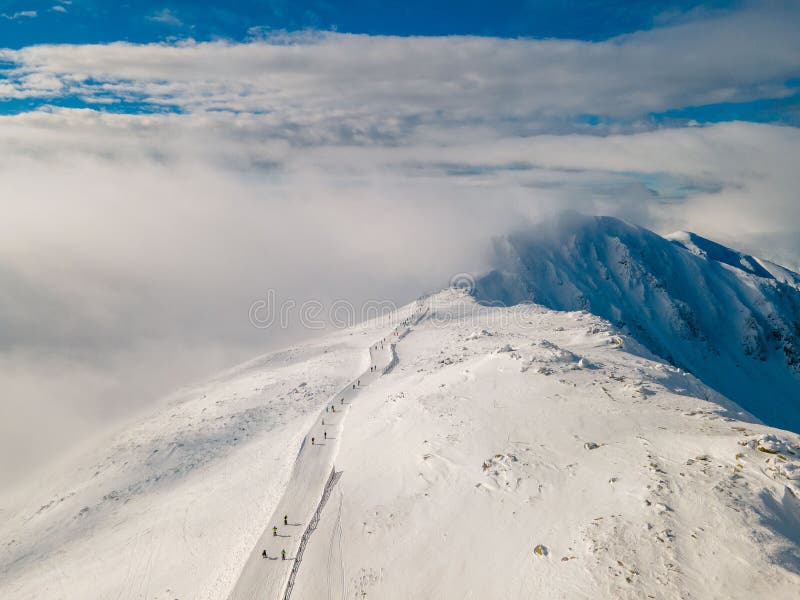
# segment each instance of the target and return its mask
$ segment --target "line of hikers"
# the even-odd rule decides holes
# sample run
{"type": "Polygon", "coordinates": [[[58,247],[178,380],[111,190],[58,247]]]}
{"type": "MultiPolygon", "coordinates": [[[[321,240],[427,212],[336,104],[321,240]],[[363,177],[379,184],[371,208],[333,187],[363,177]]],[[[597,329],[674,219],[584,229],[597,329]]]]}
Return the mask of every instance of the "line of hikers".
{"type": "MultiPolygon", "coordinates": [[[[272,530],[273,532],[273,537],[278,537],[278,530],[277,526],[273,526],[272,530]]],[[[284,515],[283,522],[284,526],[288,526],[288,515],[284,515]]],[[[281,560],[285,560],[286,556],[286,552],[284,548],[281,551],[281,560]]],[[[261,554],[262,558],[268,558],[267,554],[266,549],[263,549],[261,554]]]]}
{"type": "MultiPolygon", "coordinates": [[[[314,445],[315,445],[315,437],[312,436],[311,440],[311,444],[314,445]]],[[[327,433],[328,432],[324,431],[324,439],[327,440],[327,433]]],[[[323,426],[324,424],[324,419],[323,421],[323,426]]]]}
{"type": "MultiPolygon", "coordinates": [[[[282,549],[281,552],[281,559],[284,560],[286,559],[286,553],[285,549],[282,549]]],[[[262,550],[262,558],[268,558],[268,556],[266,550],[262,550]]]]}
{"type": "MultiPolygon", "coordinates": [[[[329,407],[326,406],[325,412],[336,412],[335,405],[332,405],[329,407]]],[[[352,389],[354,390],[358,387],[360,387],[360,378],[354,383],[352,385],[352,389]]],[[[377,372],[377,365],[371,365],[370,368],[370,372],[377,372]]],[[[311,441],[311,445],[316,445],[316,438],[312,436],[311,441]]],[[[381,350],[383,347],[382,341],[380,344],[376,344],[375,346],[376,350],[380,345],[381,350]]],[[[344,396],[340,400],[340,404],[344,406],[344,396]]],[[[327,432],[324,432],[324,439],[328,440],[327,439],[327,432]]],[[[325,424],[324,417],[322,420],[323,427],[325,424]]]]}
{"type": "MultiPolygon", "coordinates": [[[[334,413],[336,412],[335,404],[325,408],[326,413],[330,411],[334,413]]],[[[278,530],[277,526],[273,526],[272,530],[273,532],[273,537],[278,537],[278,530]]],[[[375,349],[383,349],[384,340],[375,345],[375,349]]],[[[359,379],[352,385],[352,389],[356,390],[356,387],[360,387],[360,379],[359,379]]],[[[285,549],[281,549],[281,559],[286,560],[286,553],[285,549]]],[[[283,521],[285,526],[288,526],[288,515],[284,515],[283,521]]],[[[263,549],[261,554],[262,558],[269,558],[265,549],[263,549]]],[[[373,364],[370,368],[370,372],[377,372],[377,366],[373,364]]],[[[312,436],[311,441],[312,446],[316,444],[316,438],[312,436]]],[[[323,431],[324,440],[327,440],[327,431],[323,431]]],[[[344,396],[340,400],[340,404],[344,406],[344,396]]],[[[325,426],[325,421],[323,417],[322,421],[322,425],[325,426]]]]}

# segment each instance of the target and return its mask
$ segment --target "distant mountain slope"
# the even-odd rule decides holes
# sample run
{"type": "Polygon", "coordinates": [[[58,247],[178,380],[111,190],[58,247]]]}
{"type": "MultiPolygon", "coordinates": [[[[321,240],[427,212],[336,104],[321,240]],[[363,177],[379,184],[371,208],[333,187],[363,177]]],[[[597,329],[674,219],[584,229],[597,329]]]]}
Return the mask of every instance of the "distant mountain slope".
{"type": "Polygon", "coordinates": [[[787,284],[796,289],[800,289],[800,275],[784,267],[769,261],[755,257],[733,250],[713,241],[691,232],[679,231],[664,237],[679,246],[700,257],[726,264],[737,269],[743,270],[759,277],[776,280],[787,284]]]}
{"type": "Polygon", "coordinates": [[[506,237],[497,242],[497,268],[477,280],[474,294],[480,302],[507,305],[532,302],[560,310],[587,310],[624,328],[649,349],[679,367],[686,368],[768,424],[800,432],[800,276],[784,268],[725,247],[692,233],[682,232],[666,238],[611,217],[587,217],[570,212],[527,232],[506,237]]]}
{"type": "Polygon", "coordinates": [[[749,255],[733,250],[713,241],[691,232],[681,231],[663,237],[696,255],[709,260],[718,262],[762,278],[771,279],[776,279],[757,259],[749,255]]]}

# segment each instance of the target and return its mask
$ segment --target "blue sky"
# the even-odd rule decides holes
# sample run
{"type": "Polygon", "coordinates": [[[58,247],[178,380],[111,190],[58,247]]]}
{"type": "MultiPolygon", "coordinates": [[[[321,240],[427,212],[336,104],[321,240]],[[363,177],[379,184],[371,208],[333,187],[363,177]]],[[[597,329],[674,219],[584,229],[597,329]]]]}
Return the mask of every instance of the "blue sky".
{"type": "Polygon", "coordinates": [[[190,1],[138,1],[106,2],[94,0],[4,0],[0,5],[0,38],[6,47],[13,48],[42,43],[99,43],[122,40],[144,42],[187,37],[204,40],[220,37],[240,41],[249,38],[254,27],[283,30],[318,29],[377,35],[471,35],[509,37],[564,38],[588,40],[600,40],[681,20],[737,8],[742,2],[727,0],[699,2],[695,0],[670,0],[655,2],[644,0],[583,0],[579,2],[563,0],[501,0],[494,2],[468,0],[437,2],[414,0],[398,1],[346,0],[257,0],[226,2],[190,1]]]}

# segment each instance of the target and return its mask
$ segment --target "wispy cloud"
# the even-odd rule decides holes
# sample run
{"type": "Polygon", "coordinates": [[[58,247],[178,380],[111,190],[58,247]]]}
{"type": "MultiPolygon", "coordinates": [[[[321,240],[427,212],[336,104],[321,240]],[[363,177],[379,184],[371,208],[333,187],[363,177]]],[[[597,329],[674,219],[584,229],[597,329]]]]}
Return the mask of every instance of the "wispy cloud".
{"type": "Polygon", "coordinates": [[[183,21],[179,18],[175,12],[168,8],[164,8],[146,17],[150,21],[174,27],[179,27],[184,25],[183,21]]]}
{"type": "Polygon", "coordinates": [[[35,18],[39,15],[36,10],[25,10],[9,14],[7,13],[2,13],[2,17],[9,20],[13,20],[31,18],[35,18]]]}

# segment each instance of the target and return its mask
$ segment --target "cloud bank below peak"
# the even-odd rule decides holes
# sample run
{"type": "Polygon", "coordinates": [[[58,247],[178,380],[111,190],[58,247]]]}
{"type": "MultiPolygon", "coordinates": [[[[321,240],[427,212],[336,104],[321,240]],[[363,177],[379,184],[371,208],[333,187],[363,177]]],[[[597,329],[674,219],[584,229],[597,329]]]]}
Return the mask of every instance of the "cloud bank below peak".
{"type": "Polygon", "coordinates": [[[562,208],[618,216],[662,232],[688,229],[795,267],[800,263],[799,203],[800,128],[738,121],[696,127],[659,121],[654,112],[705,104],[793,97],[800,74],[800,13],[774,5],[768,10],[730,12],[599,42],[471,37],[394,37],[322,33],[274,34],[245,43],[188,41],[155,44],[43,45],[0,51],[0,196],[5,206],[0,228],[0,362],[0,388],[14,390],[14,402],[0,420],[0,439],[15,436],[15,452],[0,452],[0,474],[26,471],[19,454],[38,459],[95,425],[129,414],[180,384],[297,338],[306,332],[256,330],[248,321],[249,306],[274,288],[282,299],[332,301],[338,298],[406,301],[445,284],[454,273],[487,267],[490,239],[562,208]],[[39,440],[22,436],[27,421],[52,415],[39,440]],[[58,426],[70,414],[70,426],[58,426]]]}

